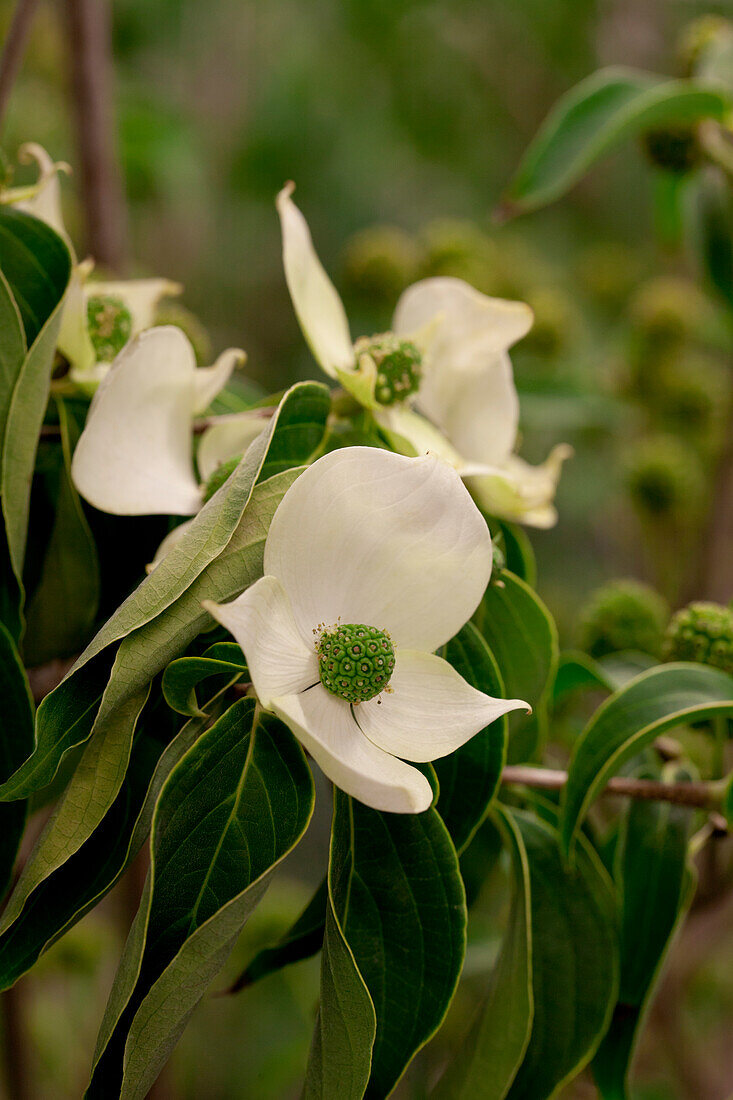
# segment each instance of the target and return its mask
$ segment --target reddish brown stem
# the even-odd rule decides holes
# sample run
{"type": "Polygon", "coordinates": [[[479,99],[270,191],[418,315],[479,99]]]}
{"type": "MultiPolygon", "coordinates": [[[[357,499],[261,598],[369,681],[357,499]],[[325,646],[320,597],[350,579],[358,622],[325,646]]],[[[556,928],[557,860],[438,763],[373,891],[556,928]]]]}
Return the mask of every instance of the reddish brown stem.
{"type": "MultiPolygon", "coordinates": [[[[609,780],[602,793],[608,795],[624,795],[636,799],[661,801],[703,809],[715,809],[718,803],[718,786],[705,782],[672,784],[649,780],[624,777],[614,777],[609,780]]],[[[520,785],[549,790],[560,790],[566,785],[568,777],[567,772],[536,767],[522,766],[506,766],[502,774],[502,783],[520,785]]]]}

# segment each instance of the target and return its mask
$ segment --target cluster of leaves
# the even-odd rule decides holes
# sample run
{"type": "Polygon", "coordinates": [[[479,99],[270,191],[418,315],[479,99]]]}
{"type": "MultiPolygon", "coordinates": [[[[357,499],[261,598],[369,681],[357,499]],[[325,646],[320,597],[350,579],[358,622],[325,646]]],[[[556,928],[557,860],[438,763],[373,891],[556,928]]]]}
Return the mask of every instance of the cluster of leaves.
{"type": "MultiPolygon", "coordinates": [[[[94,539],[68,473],[75,437],[74,409],[54,398],[49,407],[58,323],[71,272],[69,250],[54,232],[26,214],[0,207],[0,391],[2,531],[2,670],[6,716],[2,738],[0,882],[10,882],[28,806],[56,805],[19,875],[0,918],[0,986],[7,988],[114,886],[147,840],[151,867],[101,1025],[87,1096],[144,1098],[281,862],[303,838],[314,808],[314,782],[305,754],[288,729],[246,696],[247,670],[242,651],[213,632],[201,601],[227,602],[261,577],[265,536],[276,507],[303,467],[327,448],[366,441],[361,426],[334,422],[332,397],[325,385],[299,382],[280,398],[262,434],[156,569],[132,590],[93,635],[99,586],[94,539]],[[88,642],[72,669],[34,712],[23,664],[72,653],[88,642]],[[45,530],[41,551],[26,556],[28,521],[35,509],[45,530]],[[44,422],[58,428],[55,456],[39,443],[44,422]]],[[[733,677],[705,664],[660,665],[630,676],[606,661],[559,654],[555,625],[538,595],[532,550],[523,531],[488,518],[504,561],[471,621],[445,647],[443,655],[470,683],[489,694],[527,699],[534,711],[501,718],[447,758],[425,767],[436,797],[421,815],[379,813],[335,790],[330,848],[322,885],[282,939],[256,955],[236,984],[240,989],[283,967],[321,951],[321,990],[305,1085],[307,1098],[385,1098],[444,1020],[462,972],[470,911],[492,869],[506,867],[508,917],[476,1017],[433,1087],[435,1098],[548,1098],[589,1063],[603,1097],[623,1097],[636,1039],[665,954],[695,889],[688,846],[696,815],[686,807],[642,802],[626,808],[604,834],[586,823],[586,814],[609,778],[622,772],[685,783],[695,777],[685,764],[663,772],[651,748],[660,734],[679,725],[727,721],[733,714],[733,677]],[[552,718],[580,691],[603,697],[573,747],[561,804],[501,788],[504,767],[542,760],[552,718]]],[[[722,91],[616,72],[596,79],[566,104],[538,140],[510,194],[514,207],[537,205],[562,192],[616,136],[666,123],[721,118],[731,105],[722,91]]],[[[711,807],[723,792],[710,788],[711,807]]]]}

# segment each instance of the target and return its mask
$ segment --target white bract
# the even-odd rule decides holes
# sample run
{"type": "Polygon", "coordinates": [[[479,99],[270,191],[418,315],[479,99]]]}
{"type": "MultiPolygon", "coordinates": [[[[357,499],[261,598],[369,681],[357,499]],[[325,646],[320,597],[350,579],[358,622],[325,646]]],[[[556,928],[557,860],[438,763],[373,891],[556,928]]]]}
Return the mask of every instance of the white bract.
{"type": "Polygon", "coordinates": [[[553,499],[562,462],[570,450],[563,446],[555,449],[544,464],[534,468],[514,454],[517,439],[519,406],[508,349],[528,332],[534,318],[529,305],[490,298],[456,278],[430,278],[413,285],[399,298],[391,333],[352,341],[344,306],[316,254],[305,218],[292,201],[292,183],[279,194],[277,204],[282,226],[284,270],[293,305],[306,340],[321,368],[371,411],[395,448],[410,453],[433,452],[459,470],[486,511],[537,526],[549,526],[556,521],[553,499]]]}
{"type": "Polygon", "coordinates": [[[260,416],[246,413],[219,419],[203,433],[197,454],[198,478],[194,466],[194,418],[206,409],[227,382],[233,369],[245,361],[245,353],[236,348],[223,352],[212,367],[198,369],[190,340],[175,326],[152,327],[133,339],[119,354],[97,390],[73,456],[72,477],[80,494],[98,509],[120,515],[164,514],[193,515],[202,505],[205,484],[220,463],[238,451],[242,452],[264,428],[260,416]]]}
{"type": "Polygon", "coordinates": [[[151,278],[124,280],[100,280],[92,278],[93,260],[78,262],[63,220],[59,174],[71,171],[67,163],[54,161],[40,145],[27,142],[18,153],[22,163],[36,162],[39,172],[38,178],[32,186],[8,188],[2,193],[1,200],[47,223],[64,239],[72,255],[73,269],[66,295],[57,345],[58,350],[70,363],[70,379],[82,388],[93,390],[107,372],[116,355],[131,338],[154,325],[157,308],[162,298],[178,296],[183,290],[181,284],[162,278],[151,278]]]}
{"type": "Polygon", "coordinates": [[[354,447],[331,452],[311,465],[286,493],[272,520],[264,550],[264,577],[227,605],[205,604],[211,614],[231,632],[244,651],[252,682],[262,707],[278,716],[290,727],[334,784],[373,808],[394,812],[421,812],[429,806],[433,795],[427,778],[405,761],[426,762],[449,754],[503,714],[528,705],[521,700],[497,700],[471,687],[447,662],[433,653],[466,624],[482,597],[492,570],[491,540],[486,524],[454,469],[432,456],[409,458],[376,448],[354,447]]]}

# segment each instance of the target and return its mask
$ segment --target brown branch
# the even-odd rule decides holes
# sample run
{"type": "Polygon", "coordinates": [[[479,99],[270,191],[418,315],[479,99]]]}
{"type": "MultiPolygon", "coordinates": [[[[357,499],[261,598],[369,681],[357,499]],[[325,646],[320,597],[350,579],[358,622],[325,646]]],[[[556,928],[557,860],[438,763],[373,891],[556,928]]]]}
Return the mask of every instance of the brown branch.
{"type": "Polygon", "coordinates": [[[34,14],[39,0],[18,0],[7,35],[0,60],[0,123],[4,117],[12,88],[20,68],[34,14]]]}
{"type": "Polygon", "coordinates": [[[107,0],[66,0],[66,18],[73,106],[75,116],[86,225],[87,248],[98,264],[119,272],[126,262],[126,224],[123,191],[115,150],[112,84],[110,9],[107,0]]]}
{"type": "MultiPolygon", "coordinates": [[[[626,777],[614,777],[609,780],[602,793],[606,795],[622,795],[641,800],[663,801],[696,808],[712,810],[719,808],[721,787],[718,783],[695,782],[674,784],[626,777]]],[[[503,784],[514,784],[549,790],[561,790],[567,782],[568,774],[564,771],[519,765],[504,767],[501,779],[503,784]]]]}

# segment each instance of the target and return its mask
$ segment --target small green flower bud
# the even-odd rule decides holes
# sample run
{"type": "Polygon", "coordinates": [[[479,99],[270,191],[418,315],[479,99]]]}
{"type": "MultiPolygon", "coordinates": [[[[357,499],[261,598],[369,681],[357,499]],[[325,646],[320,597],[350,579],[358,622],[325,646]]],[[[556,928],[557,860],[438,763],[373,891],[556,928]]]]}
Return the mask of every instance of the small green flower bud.
{"type": "Polygon", "coordinates": [[[231,475],[243,456],[241,453],[220,464],[210,477],[206,483],[203,494],[203,504],[207,503],[218,490],[228,479],[231,475]]]}
{"type": "Polygon", "coordinates": [[[354,235],[348,242],[344,258],[344,279],[347,291],[367,299],[388,302],[391,306],[406,287],[417,279],[421,261],[421,253],[417,242],[406,232],[396,227],[375,225],[354,235]]]}
{"type": "Polygon", "coordinates": [[[375,393],[376,400],[381,404],[387,406],[406,399],[418,390],[422,374],[422,356],[416,345],[391,333],[386,333],[369,338],[364,336],[356,342],[354,349],[357,359],[365,355],[373,360],[377,370],[375,393]]]}
{"type": "Polygon", "coordinates": [[[427,276],[446,276],[462,278],[486,294],[494,292],[494,281],[498,258],[495,244],[476,224],[468,220],[452,219],[439,219],[428,223],[422,232],[426,253],[423,274],[427,276]],[[487,279],[491,285],[486,287],[487,279]]]}
{"type": "Polygon", "coordinates": [[[205,366],[212,362],[213,355],[212,342],[207,330],[198,317],[191,311],[179,303],[172,301],[163,301],[156,310],[155,321],[156,326],[172,325],[180,329],[187,337],[192,344],[198,366],[205,366]]]}
{"type": "Polygon", "coordinates": [[[122,299],[104,295],[96,295],[88,298],[87,309],[88,331],[98,362],[111,362],[130,339],[132,332],[132,319],[130,311],[122,299]]]}
{"type": "Polygon", "coordinates": [[[626,484],[633,504],[641,515],[654,518],[678,518],[697,512],[705,497],[705,478],[699,457],[689,446],[673,437],[661,436],[640,441],[628,457],[626,465],[626,484]]]}
{"type": "Polygon", "coordinates": [[[388,633],[363,624],[338,625],[331,630],[322,629],[316,647],[321,683],[331,693],[353,704],[357,704],[373,698],[387,688],[395,666],[395,655],[394,648],[388,633]]]}
{"type": "Polygon", "coordinates": [[[689,661],[706,663],[733,675],[733,612],[731,608],[708,602],[694,602],[675,613],[670,622],[665,637],[663,654],[666,661],[689,661]]]}
{"type": "Polygon", "coordinates": [[[580,613],[581,647],[596,659],[611,653],[635,650],[659,657],[665,627],[669,619],[670,609],[663,597],[649,586],[633,579],[619,579],[608,583],[591,594],[580,613]]]}
{"type": "Polygon", "coordinates": [[[700,161],[700,152],[695,129],[690,126],[669,127],[647,131],[643,138],[643,144],[647,155],[653,165],[676,175],[687,175],[700,161]]]}
{"type": "Polygon", "coordinates": [[[656,343],[666,344],[678,342],[701,331],[710,315],[709,305],[697,286],[689,280],[675,276],[659,276],[642,284],[630,305],[630,321],[639,334],[656,343]]]}
{"type": "Polygon", "coordinates": [[[694,352],[681,359],[676,355],[663,363],[658,367],[654,397],[654,403],[669,429],[676,434],[702,442],[707,441],[725,409],[727,398],[726,378],[721,364],[707,356],[694,352]]]}

